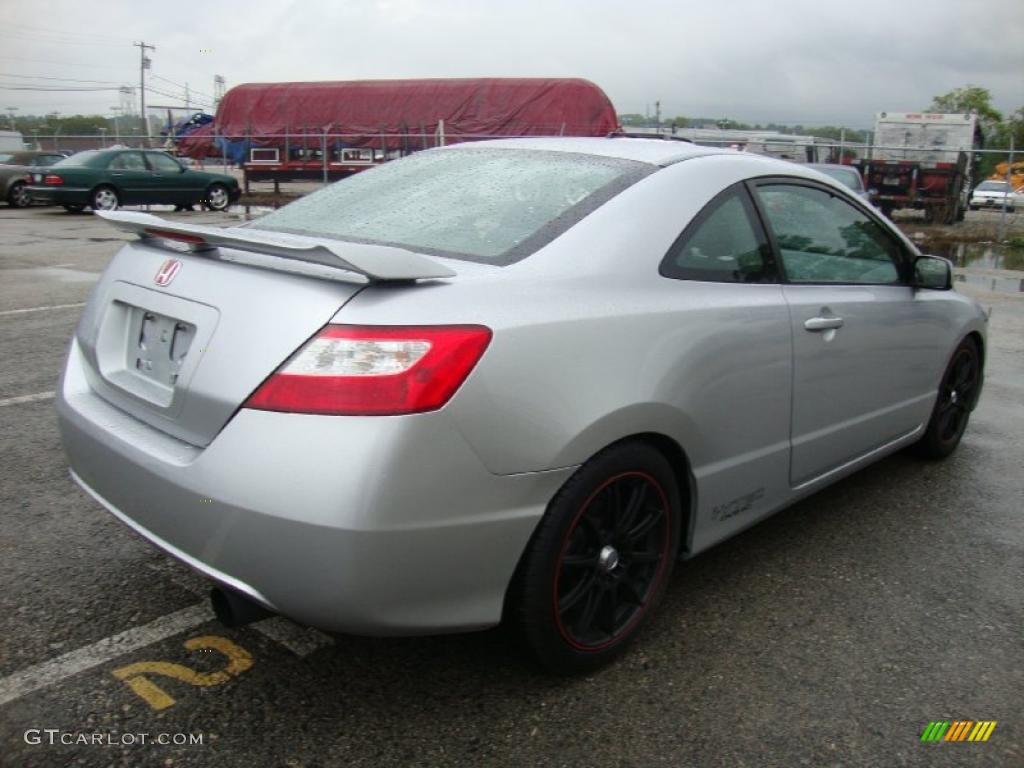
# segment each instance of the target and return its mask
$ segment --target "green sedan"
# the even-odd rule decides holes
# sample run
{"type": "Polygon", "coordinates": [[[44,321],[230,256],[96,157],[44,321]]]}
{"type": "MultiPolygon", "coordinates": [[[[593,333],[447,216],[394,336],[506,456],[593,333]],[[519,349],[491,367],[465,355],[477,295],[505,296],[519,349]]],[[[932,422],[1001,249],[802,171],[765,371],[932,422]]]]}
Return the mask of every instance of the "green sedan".
{"type": "Polygon", "coordinates": [[[84,151],[58,162],[44,172],[32,173],[29,189],[33,202],[60,205],[72,212],[82,211],[87,205],[95,210],[114,210],[124,205],[149,204],[169,204],[187,209],[198,203],[211,210],[223,211],[239,198],[240,191],[237,179],[227,175],[203,172],[186,168],[166,152],[126,149],[84,151]]]}

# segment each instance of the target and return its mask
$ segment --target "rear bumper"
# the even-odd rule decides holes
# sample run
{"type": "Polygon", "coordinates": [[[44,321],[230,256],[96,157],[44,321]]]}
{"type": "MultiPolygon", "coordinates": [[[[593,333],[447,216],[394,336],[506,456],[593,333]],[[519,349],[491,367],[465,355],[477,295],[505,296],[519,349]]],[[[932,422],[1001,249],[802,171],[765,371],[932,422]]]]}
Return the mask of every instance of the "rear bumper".
{"type": "Polygon", "coordinates": [[[520,555],[548,502],[573,469],[504,476],[489,473],[442,411],[409,417],[351,418],[240,411],[209,446],[200,450],[154,429],[105,402],[88,388],[77,343],[73,343],[57,397],[59,426],[74,478],[112,513],[162,549],[208,577],[298,621],[329,630],[366,634],[421,634],[482,628],[500,622],[505,592],[520,555]]]}
{"type": "MultiPolygon", "coordinates": [[[[971,198],[969,202],[970,206],[976,207],[995,208],[1002,209],[1004,203],[1003,202],[1002,198],[971,198]]],[[[1007,209],[1012,210],[1015,206],[1015,201],[1007,199],[1006,204],[1007,209]]]]}
{"type": "Polygon", "coordinates": [[[50,187],[30,185],[29,189],[34,203],[49,205],[89,205],[89,189],[50,187]]]}

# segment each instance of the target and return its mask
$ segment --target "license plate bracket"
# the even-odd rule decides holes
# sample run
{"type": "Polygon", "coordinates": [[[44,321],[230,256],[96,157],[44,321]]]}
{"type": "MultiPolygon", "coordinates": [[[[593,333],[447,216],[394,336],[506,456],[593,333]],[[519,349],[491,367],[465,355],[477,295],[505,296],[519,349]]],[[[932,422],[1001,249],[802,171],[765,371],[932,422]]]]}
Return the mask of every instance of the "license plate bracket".
{"type": "Polygon", "coordinates": [[[135,374],[172,390],[176,385],[183,365],[196,334],[196,326],[177,318],[134,306],[129,308],[131,314],[127,343],[126,357],[131,371],[135,374]]]}

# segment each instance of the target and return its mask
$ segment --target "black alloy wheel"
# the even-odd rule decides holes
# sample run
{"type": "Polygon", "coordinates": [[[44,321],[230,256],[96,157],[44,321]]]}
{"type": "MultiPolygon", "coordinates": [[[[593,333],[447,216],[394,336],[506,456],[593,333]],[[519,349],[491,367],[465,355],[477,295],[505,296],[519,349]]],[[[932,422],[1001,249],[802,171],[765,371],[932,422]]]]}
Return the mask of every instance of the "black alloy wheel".
{"type": "Polygon", "coordinates": [[[944,458],[952,453],[960,442],[979,394],[981,382],[981,359],[977,343],[968,338],[958,346],[948,365],[938,392],[937,400],[924,435],[916,446],[919,453],[928,458],[944,458]]]}
{"type": "Polygon", "coordinates": [[[680,498],[674,472],[664,456],[648,444],[628,441],[604,450],[581,467],[552,500],[519,565],[509,596],[506,615],[513,621],[538,660],[552,672],[568,674],[595,669],[611,661],[637,633],[664,591],[677,554],[680,531],[680,498]]]}
{"type": "Polygon", "coordinates": [[[558,561],[553,595],[555,616],[559,630],[566,642],[578,649],[590,651],[606,647],[620,639],[641,616],[669,556],[668,546],[671,536],[669,521],[669,504],[664,491],[653,477],[635,470],[612,477],[599,487],[583,505],[566,536],[558,561]]]}

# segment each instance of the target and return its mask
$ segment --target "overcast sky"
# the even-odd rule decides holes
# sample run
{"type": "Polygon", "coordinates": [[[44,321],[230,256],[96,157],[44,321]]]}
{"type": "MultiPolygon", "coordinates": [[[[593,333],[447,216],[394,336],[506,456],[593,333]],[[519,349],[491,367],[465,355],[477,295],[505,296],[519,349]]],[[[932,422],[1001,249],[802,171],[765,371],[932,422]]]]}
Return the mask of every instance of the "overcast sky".
{"type": "Polygon", "coordinates": [[[643,112],[660,99],[663,115],[732,117],[741,120],[869,127],[877,110],[905,111],[925,108],[935,95],[969,83],[990,88],[996,107],[1008,112],[1024,105],[1024,0],[864,0],[848,3],[815,0],[613,1],[597,0],[361,0],[155,2],[108,0],[99,3],[0,0],[0,105],[18,107],[18,113],[106,113],[119,102],[116,91],[16,91],[12,87],[115,87],[139,84],[139,50],[131,45],[140,39],[155,45],[151,84],[165,93],[148,94],[148,103],[179,104],[184,82],[209,102],[215,73],[225,76],[228,86],[254,81],[489,76],[580,76],[594,81],[608,93],[619,112],[643,112]]]}

